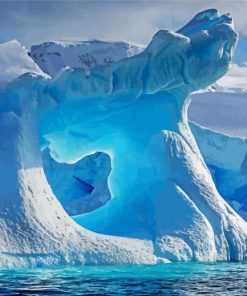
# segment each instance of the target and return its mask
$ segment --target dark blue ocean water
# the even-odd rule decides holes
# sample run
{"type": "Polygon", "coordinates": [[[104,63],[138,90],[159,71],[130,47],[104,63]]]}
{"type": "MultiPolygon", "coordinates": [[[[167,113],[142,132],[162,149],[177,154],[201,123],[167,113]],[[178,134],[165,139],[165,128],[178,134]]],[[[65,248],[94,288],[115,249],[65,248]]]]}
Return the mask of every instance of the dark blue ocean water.
{"type": "Polygon", "coordinates": [[[198,264],[194,263],[178,263],[176,264],[171,264],[151,266],[102,266],[54,269],[33,269],[11,270],[0,270],[0,295],[105,295],[205,295],[247,295],[247,264],[241,263],[198,264]]]}

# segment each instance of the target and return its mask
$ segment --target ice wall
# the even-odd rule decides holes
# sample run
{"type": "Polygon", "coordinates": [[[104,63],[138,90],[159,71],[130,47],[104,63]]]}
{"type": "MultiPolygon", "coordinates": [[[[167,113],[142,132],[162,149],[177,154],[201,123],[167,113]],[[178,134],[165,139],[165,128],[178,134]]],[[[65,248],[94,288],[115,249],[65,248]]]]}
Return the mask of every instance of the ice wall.
{"type": "Polygon", "coordinates": [[[206,87],[225,74],[229,66],[237,38],[230,16],[219,16],[217,10],[209,10],[198,15],[178,33],[162,30],[155,34],[151,42],[141,54],[107,66],[96,67],[89,72],[80,69],[66,69],[50,81],[30,74],[21,77],[0,94],[1,116],[14,115],[18,123],[15,127],[6,127],[4,119],[2,125],[8,135],[13,135],[1,148],[1,175],[5,174],[4,160],[11,149],[8,166],[14,169],[6,178],[16,183],[15,187],[0,186],[0,196],[3,201],[1,215],[1,264],[20,263],[64,264],[141,263],[153,263],[162,261],[195,260],[207,261],[224,260],[241,260],[245,258],[247,233],[247,225],[227,204],[218,193],[189,128],[187,117],[190,92],[206,87]],[[96,151],[106,152],[111,158],[112,170],[107,182],[113,199],[97,210],[77,217],[76,222],[102,235],[96,234],[81,227],[71,220],[51,192],[43,171],[38,144],[38,131],[40,136],[42,150],[49,149],[53,158],[59,162],[73,163],[96,151]],[[7,196],[12,196],[11,209],[7,196]],[[12,195],[7,192],[16,189],[12,195]],[[14,236],[18,228],[19,236],[14,236]]]}
{"type": "Polygon", "coordinates": [[[246,220],[247,220],[247,140],[235,137],[231,137],[208,129],[191,122],[190,125],[204,159],[212,175],[217,188],[219,192],[230,205],[234,208],[236,212],[246,220]]]}

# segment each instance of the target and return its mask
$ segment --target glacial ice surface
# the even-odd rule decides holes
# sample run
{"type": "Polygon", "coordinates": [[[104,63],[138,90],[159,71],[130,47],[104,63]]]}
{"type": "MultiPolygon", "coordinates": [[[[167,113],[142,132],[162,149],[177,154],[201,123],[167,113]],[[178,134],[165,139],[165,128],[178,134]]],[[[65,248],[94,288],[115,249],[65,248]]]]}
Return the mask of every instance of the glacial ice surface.
{"type": "Polygon", "coordinates": [[[202,127],[195,123],[190,122],[190,126],[191,128],[203,157],[213,177],[213,179],[219,192],[224,198],[235,210],[239,214],[247,221],[247,140],[242,138],[232,137],[202,127]]]}
{"type": "MultiPolygon", "coordinates": [[[[5,132],[0,135],[0,175],[8,181],[0,186],[0,266],[25,266],[73,264],[148,263],[195,260],[202,261],[229,260],[243,260],[246,254],[247,224],[220,196],[190,130],[187,117],[187,110],[192,92],[208,86],[225,74],[229,67],[237,39],[230,16],[219,16],[218,11],[213,9],[198,14],[191,22],[177,33],[165,29],[157,32],[145,50],[140,54],[106,66],[97,66],[90,70],[66,68],[52,79],[32,74],[25,74],[10,84],[0,95],[0,127],[5,132]],[[54,195],[44,173],[40,149],[40,142],[43,153],[47,148],[53,158],[59,163],[74,163],[93,153],[102,152],[110,156],[112,168],[107,181],[112,199],[101,207],[89,213],[76,216],[76,223],[70,218],[54,195]]],[[[89,193],[91,184],[86,182],[85,188],[89,193]]]]}

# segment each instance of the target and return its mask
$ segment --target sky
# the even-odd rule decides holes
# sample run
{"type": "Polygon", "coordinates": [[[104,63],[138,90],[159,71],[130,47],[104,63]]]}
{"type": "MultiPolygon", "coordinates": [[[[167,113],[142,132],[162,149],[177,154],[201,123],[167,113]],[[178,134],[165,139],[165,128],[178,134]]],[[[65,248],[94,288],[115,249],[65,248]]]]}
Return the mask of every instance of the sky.
{"type": "Polygon", "coordinates": [[[247,36],[247,1],[233,0],[200,1],[196,0],[170,1],[102,1],[4,1],[0,1],[0,35],[2,40],[17,38],[27,46],[41,41],[59,39],[74,39],[78,40],[92,38],[115,39],[125,39],[139,43],[147,43],[156,31],[163,28],[167,28],[176,29],[191,18],[195,14],[200,11],[205,9],[214,7],[219,8],[221,13],[231,12],[235,20],[236,29],[247,36]]]}
{"type": "Polygon", "coordinates": [[[123,1],[116,0],[114,1],[59,1],[55,0],[51,1],[0,1],[0,42],[16,39],[28,48],[33,44],[38,44],[45,41],[58,40],[82,40],[93,39],[118,40],[126,40],[146,45],[156,31],[167,28],[176,30],[195,15],[199,11],[210,8],[218,8],[222,14],[229,12],[233,15],[235,22],[235,26],[240,35],[241,42],[238,48],[236,59],[237,62],[247,61],[247,1],[239,0],[217,0],[213,1],[209,0],[201,0],[145,1],[141,0],[123,1]]]}

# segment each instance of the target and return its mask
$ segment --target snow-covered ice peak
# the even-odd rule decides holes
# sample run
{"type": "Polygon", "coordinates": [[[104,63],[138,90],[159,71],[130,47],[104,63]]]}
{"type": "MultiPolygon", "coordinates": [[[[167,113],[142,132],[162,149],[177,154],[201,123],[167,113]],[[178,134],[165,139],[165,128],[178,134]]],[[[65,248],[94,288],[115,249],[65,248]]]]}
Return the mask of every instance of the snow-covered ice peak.
{"type": "Polygon", "coordinates": [[[27,49],[23,46],[16,40],[13,40],[8,42],[2,43],[0,45],[0,88],[5,87],[8,83],[24,73],[31,72],[43,76],[47,77],[47,75],[41,71],[39,67],[28,54],[27,49]]]}
{"type": "Polygon", "coordinates": [[[230,207],[219,194],[191,133],[187,118],[187,109],[191,92],[206,87],[225,74],[229,66],[238,35],[225,19],[217,15],[207,27],[189,36],[165,30],[157,32],[145,50],[139,54],[114,63],[96,66],[90,70],[66,68],[50,80],[25,74],[0,93],[0,128],[6,132],[0,135],[0,175],[5,177],[12,186],[0,185],[1,204],[0,209],[0,265],[21,264],[25,265],[46,264],[65,264],[154,263],[168,261],[194,260],[203,261],[228,260],[244,260],[246,252],[247,225],[230,207]],[[106,153],[111,157],[112,168],[108,181],[112,199],[103,206],[92,212],[76,217],[77,224],[70,218],[56,199],[45,177],[40,154],[40,140],[43,149],[48,148],[53,158],[59,162],[74,163],[84,157],[97,151],[106,153]]]}
{"type": "Polygon", "coordinates": [[[63,67],[81,68],[89,70],[98,65],[106,65],[137,54],[141,52],[144,48],[144,46],[128,42],[127,41],[113,42],[98,40],[90,40],[86,41],[59,41],[47,42],[37,45],[33,45],[31,48],[31,56],[44,72],[54,77],[63,67]]]}

